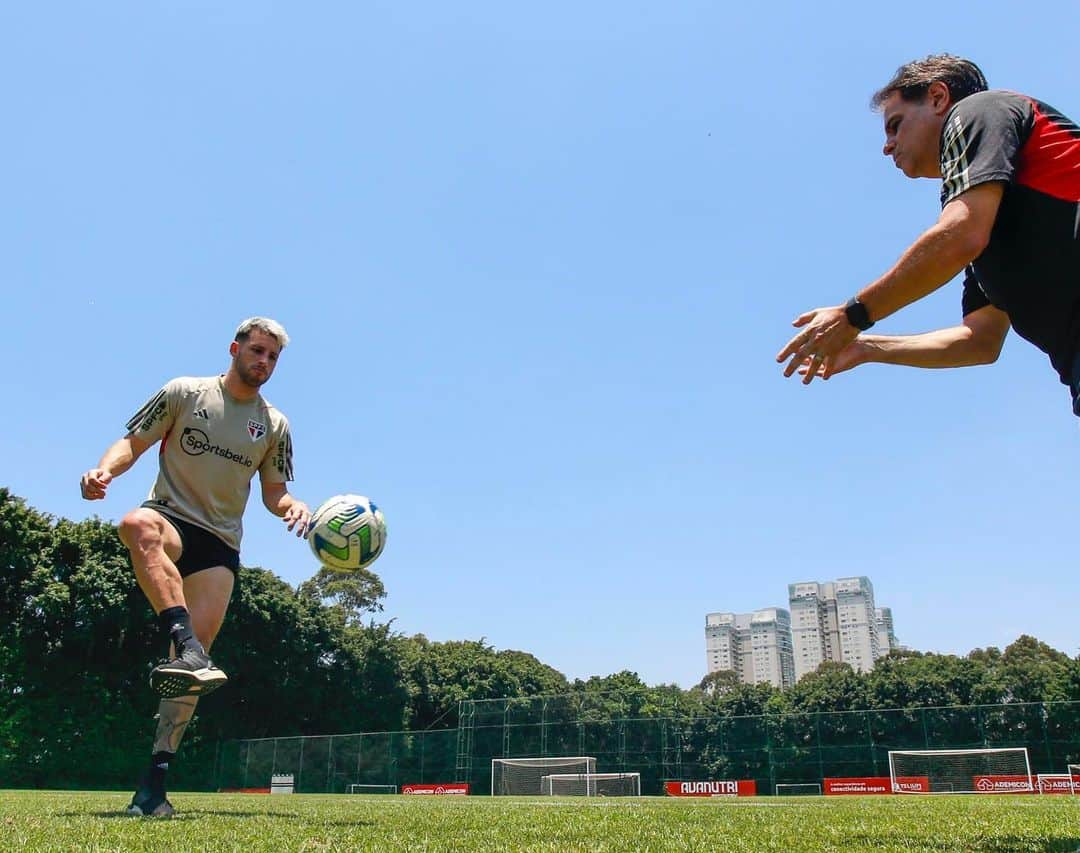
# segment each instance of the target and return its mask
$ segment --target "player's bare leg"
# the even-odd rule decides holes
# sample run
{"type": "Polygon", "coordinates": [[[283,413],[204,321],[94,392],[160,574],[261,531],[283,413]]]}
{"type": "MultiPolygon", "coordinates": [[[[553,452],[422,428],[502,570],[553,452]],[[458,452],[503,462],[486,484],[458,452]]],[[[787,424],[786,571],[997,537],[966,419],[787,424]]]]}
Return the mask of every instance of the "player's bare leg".
{"type": "Polygon", "coordinates": [[[223,621],[235,580],[233,571],[223,566],[217,566],[196,572],[183,579],[183,592],[195,641],[176,645],[174,659],[155,668],[151,675],[151,684],[165,698],[176,698],[186,695],[204,695],[221,686],[228,680],[225,674],[212,664],[205,650],[209,642],[213,641],[223,621]]]}
{"type": "MultiPolygon", "coordinates": [[[[164,699],[159,704],[151,764],[141,780],[128,811],[130,815],[170,817],[175,811],[166,796],[165,779],[170,763],[175,756],[197,705],[198,694],[164,699]]],[[[216,567],[191,574],[183,583],[186,599],[191,609],[192,621],[196,636],[205,649],[209,650],[223,622],[233,587],[234,577],[232,571],[224,567],[216,567]]]]}
{"type": "Polygon", "coordinates": [[[119,524],[119,533],[121,540],[129,551],[138,584],[156,613],[171,607],[186,606],[183,580],[174,562],[181,554],[182,545],[176,529],[159,513],[144,507],[140,507],[126,514],[119,524]]]}
{"type": "Polygon", "coordinates": [[[120,537],[129,550],[138,583],[158,615],[163,631],[171,638],[173,649],[170,660],[154,669],[151,674],[151,686],[166,699],[187,695],[204,695],[224,684],[228,679],[221,670],[213,666],[199,637],[200,633],[215,633],[224,614],[232,587],[232,573],[225,566],[194,573],[191,578],[216,570],[228,576],[224,593],[220,588],[224,581],[198,581],[192,586],[182,578],[175,562],[182,555],[182,541],[175,527],[159,513],[141,506],[125,515],[119,526],[120,537]],[[188,595],[193,593],[199,597],[194,612],[188,606],[188,595]]]}

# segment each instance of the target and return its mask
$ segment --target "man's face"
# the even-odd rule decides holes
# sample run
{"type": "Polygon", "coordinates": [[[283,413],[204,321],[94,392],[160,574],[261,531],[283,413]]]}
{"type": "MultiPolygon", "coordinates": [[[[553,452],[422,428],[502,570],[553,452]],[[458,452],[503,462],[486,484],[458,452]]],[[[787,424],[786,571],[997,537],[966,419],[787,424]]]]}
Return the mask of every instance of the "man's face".
{"type": "Polygon", "coordinates": [[[281,348],[276,338],[258,329],[253,329],[247,339],[243,342],[235,341],[230,345],[230,352],[233,357],[233,367],[238,377],[249,387],[258,388],[268,381],[276,366],[281,348]]]}
{"type": "Polygon", "coordinates": [[[886,140],[883,150],[884,154],[893,158],[895,164],[909,178],[940,178],[940,137],[945,114],[952,105],[947,87],[934,83],[921,101],[905,101],[899,92],[893,91],[882,104],[886,140]]]}

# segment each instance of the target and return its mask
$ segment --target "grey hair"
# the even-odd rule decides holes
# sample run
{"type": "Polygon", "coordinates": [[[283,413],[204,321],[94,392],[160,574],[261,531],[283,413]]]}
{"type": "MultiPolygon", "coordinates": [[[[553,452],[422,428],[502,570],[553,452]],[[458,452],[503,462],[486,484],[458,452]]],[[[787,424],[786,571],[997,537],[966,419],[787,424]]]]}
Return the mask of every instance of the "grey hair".
{"type": "Polygon", "coordinates": [[[283,351],[289,343],[289,336],[281,324],[272,319],[264,317],[252,317],[243,321],[237,329],[234,338],[237,342],[243,342],[247,340],[253,330],[257,329],[275,338],[283,351]]]}

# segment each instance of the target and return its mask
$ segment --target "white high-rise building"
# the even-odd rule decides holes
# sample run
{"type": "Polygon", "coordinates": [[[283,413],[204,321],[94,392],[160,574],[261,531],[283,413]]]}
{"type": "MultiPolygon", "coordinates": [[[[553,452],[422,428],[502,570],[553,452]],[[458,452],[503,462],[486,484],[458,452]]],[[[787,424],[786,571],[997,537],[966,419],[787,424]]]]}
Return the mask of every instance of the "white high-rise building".
{"type": "Polygon", "coordinates": [[[865,577],[851,577],[825,583],[803,582],[789,585],[789,599],[796,679],[815,670],[825,660],[847,663],[860,672],[869,672],[881,654],[872,583],[865,577]]]}
{"type": "Polygon", "coordinates": [[[795,679],[795,670],[792,649],[790,614],[782,608],[767,608],[746,614],[724,613],[711,613],[706,615],[706,645],[707,671],[711,673],[723,670],[733,670],[741,682],[746,684],[767,683],[780,688],[792,685],[795,679]]]}
{"type": "Polygon", "coordinates": [[[890,651],[897,650],[901,648],[894,631],[894,626],[891,608],[885,607],[878,607],[875,612],[880,650],[882,657],[888,655],[890,651]]]}

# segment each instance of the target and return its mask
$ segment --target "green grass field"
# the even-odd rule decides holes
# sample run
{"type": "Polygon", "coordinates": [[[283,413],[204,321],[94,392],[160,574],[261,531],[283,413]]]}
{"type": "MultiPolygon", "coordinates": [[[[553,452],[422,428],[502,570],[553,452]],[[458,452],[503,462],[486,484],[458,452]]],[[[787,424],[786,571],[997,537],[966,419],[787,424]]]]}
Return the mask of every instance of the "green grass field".
{"type": "Polygon", "coordinates": [[[822,851],[834,850],[925,851],[1074,851],[1080,848],[1080,796],[982,796],[699,799],[540,799],[530,798],[203,794],[170,794],[179,814],[171,819],[130,818],[122,814],[130,793],[0,791],[0,850],[262,851],[370,850],[375,851],[822,851]]]}

